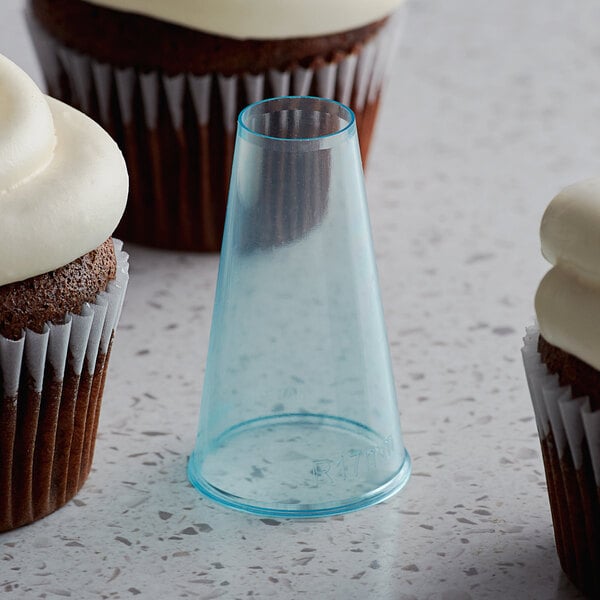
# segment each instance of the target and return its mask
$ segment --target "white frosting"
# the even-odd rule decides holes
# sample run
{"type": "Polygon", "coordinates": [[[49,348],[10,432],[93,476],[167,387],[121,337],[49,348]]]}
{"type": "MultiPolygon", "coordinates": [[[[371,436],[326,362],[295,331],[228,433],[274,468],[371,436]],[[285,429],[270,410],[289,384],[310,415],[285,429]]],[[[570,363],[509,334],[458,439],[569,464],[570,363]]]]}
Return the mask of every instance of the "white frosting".
{"type": "Polygon", "coordinates": [[[536,294],[535,305],[541,333],[548,342],[577,357],[596,369],[600,368],[600,178],[584,181],[567,187],[552,200],[542,219],[540,234],[543,254],[554,266],[543,279],[536,294]]]}
{"type": "Polygon", "coordinates": [[[107,133],[88,117],[61,102],[44,96],[31,79],[7,58],[0,54],[0,286],[47,272],[65,265],[97,247],[111,236],[124,211],[128,188],[128,177],[122,154],[107,133]]]}
{"type": "Polygon", "coordinates": [[[363,26],[389,15],[406,0],[85,0],[91,3],[127,12],[137,13],[209,33],[242,39],[279,39],[316,36],[340,32],[363,26]]]}

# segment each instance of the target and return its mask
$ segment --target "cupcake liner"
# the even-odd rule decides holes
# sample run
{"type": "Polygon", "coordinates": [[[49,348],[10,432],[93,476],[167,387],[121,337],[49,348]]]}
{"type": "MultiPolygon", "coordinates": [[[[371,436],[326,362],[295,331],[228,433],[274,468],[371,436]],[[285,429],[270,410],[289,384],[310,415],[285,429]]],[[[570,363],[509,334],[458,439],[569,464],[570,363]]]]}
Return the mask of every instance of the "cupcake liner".
{"type": "Polygon", "coordinates": [[[27,329],[19,340],[13,340],[0,336],[0,457],[0,531],[6,531],[39,519],[64,505],[82,486],[91,468],[101,399],[114,332],[120,315],[128,280],[128,255],[122,251],[122,242],[114,240],[117,259],[117,276],[93,302],[84,304],[80,314],[66,314],[62,323],[48,322],[41,334],[27,329]]]}
{"type": "Polygon", "coordinates": [[[130,200],[117,234],[127,240],[167,248],[201,251],[215,251],[220,249],[234,145],[237,114],[248,104],[266,98],[285,95],[312,95],[335,99],[350,106],[355,112],[364,162],[367,156],[383,83],[394,55],[404,11],[399,9],[368,42],[349,53],[338,52],[330,61],[320,56],[307,66],[295,65],[284,71],[273,70],[257,73],[242,73],[230,76],[219,73],[200,75],[186,73],[170,76],[158,71],[145,71],[102,63],[61,44],[47,33],[32,15],[28,13],[28,22],[50,93],[84,111],[98,121],[116,140],[124,153],[130,172],[130,200]]]}
{"type": "Polygon", "coordinates": [[[558,555],[563,569],[567,575],[577,586],[588,594],[596,596],[600,593],[600,411],[592,411],[587,397],[573,398],[570,386],[560,386],[557,375],[549,373],[537,350],[539,332],[535,326],[527,330],[522,351],[524,365],[535,414],[542,451],[558,555]]]}

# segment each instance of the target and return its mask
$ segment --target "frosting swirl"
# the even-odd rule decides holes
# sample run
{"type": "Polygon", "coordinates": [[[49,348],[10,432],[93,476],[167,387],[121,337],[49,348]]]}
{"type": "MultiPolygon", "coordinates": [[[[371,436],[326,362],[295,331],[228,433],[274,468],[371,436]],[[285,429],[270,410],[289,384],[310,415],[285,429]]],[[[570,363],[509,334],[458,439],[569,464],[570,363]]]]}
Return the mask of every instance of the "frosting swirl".
{"type": "Polygon", "coordinates": [[[4,56],[0,55],[0,286],[44,273],[65,265],[99,246],[113,233],[124,211],[128,189],[128,177],[122,154],[107,133],[93,121],[78,111],[58,101],[45,96],[25,73],[4,56]]]}
{"type": "Polygon", "coordinates": [[[600,177],[571,185],[559,193],[548,206],[542,219],[540,232],[542,252],[546,259],[554,265],[540,283],[535,300],[535,306],[541,334],[549,343],[579,358],[596,369],[600,370],[600,264],[598,260],[600,253],[600,177]]]}
{"type": "Polygon", "coordinates": [[[406,0],[198,0],[102,0],[85,0],[91,3],[118,10],[140,14],[213,34],[242,39],[278,39],[307,37],[330,34],[353,29],[366,25],[389,15],[406,0]]]}

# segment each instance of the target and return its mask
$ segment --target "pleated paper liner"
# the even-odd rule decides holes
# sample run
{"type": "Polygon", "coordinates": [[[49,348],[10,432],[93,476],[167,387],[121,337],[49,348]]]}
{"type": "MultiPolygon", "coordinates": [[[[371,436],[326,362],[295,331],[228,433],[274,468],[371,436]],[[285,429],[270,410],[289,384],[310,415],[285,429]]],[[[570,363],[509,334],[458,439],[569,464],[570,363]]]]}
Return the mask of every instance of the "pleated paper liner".
{"type": "MultiPolygon", "coordinates": [[[[402,17],[400,10],[368,42],[349,53],[339,53],[332,60],[318,59],[306,68],[298,66],[286,70],[225,76],[217,73],[202,75],[184,74],[168,76],[156,71],[142,72],[133,68],[120,68],[100,62],[60,44],[43,29],[32,15],[28,15],[29,25],[50,94],[79,108],[94,118],[115,138],[125,155],[130,175],[130,197],[125,215],[117,231],[119,236],[129,241],[166,248],[199,251],[218,251],[221,244],[234,143],[237,115],[247,104],[266,98],[285,95],[312,95],[335,99],[350,106],[355,112],[364,162],[367,157],[383,84],[394,54],[402,17]]],[[[290,228],[290,236],[300,234],[312,226],[315,209],[311,206],[309,214],[297,214],[292,221],[300,225],[290,228]]]]}
{"type": "Polygon", "coordinates": [[[600,411],[592,410],[587,397],[573,398],[570,386],[559,386],[558,375],[550,374],[540,358],[537,347],[539,333],[535,326],[527,329],[522,352],[527,379],[536,418],[546,476],[557,550],[562,568],[572,582],[586,593],[594,597],[600,597],[600,411]]]}
{"type": "Polygon", "coordinates": [[[128,280],[128,255],[123,251],[121,242],[114,239],[117,258],[117,276],[93,303],[85,304],[80,314],[66,314],[63,323],[48,323],[41,334],[28,330],[16,341],[0,336],[0,491],[0,531],[10,530],[41,518],[61,507],[76,494],[86,480],[91,467],[102,397],[114,332],[119,319],[128,280]]]}

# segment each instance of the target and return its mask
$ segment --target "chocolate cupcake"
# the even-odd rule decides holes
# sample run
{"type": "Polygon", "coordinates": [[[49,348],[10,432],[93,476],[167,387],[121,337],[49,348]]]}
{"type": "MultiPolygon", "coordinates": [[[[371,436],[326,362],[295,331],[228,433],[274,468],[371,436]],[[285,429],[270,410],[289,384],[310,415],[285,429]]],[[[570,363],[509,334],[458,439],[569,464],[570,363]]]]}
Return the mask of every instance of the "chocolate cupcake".
{"type": "Polygon", "coordinates": [[[600,254],[600,179],[592,179],[568,187],[552,200],[543,217],[541,227],[542,253],[554,266],[544,277],[537,291],[535,305],[539,325],[528,330],[523,351],[526,374],[535,412],[545,469],[557,550],[562,568],[570,579],[582,590],[594,598],[600,595],[600,324],[600,266],[597,259],[600,254]]]}
{"type": "Polygon", "coordinates": [[[220,248],[235,135],[236,116],[245,105],[265,98],[284,95],[310,95],[334,98],[351,107],[356,115],[363,157],[366,161],[385,73],[394,49],[399,23],[397,9],[405,0],[350,1],[320,0],[281,2],[273,0],[252,1],[251,8],[243,0],[43,0],[29,0],[30,27],[50,93],[89,113],[113,135],[125,154],[131,177],[130,203],[117,233],[128,240],[161,247],[211,252],[220,248]]]}
{"type": "Polygon", "coordinates": [[[102,396],[112,342],[127,283],[127,256],[121,249],[121,243],[110,238],[124,210],[127,193],[127,174],[123,158],[115,143],[92,120],[61,102],[45,97],[19,68],[0,54],[0,102],[5,116],[0,127],[0,371],[0,532],[35,521],[65,504],[82,486],[90,470],[102,396]]]}

